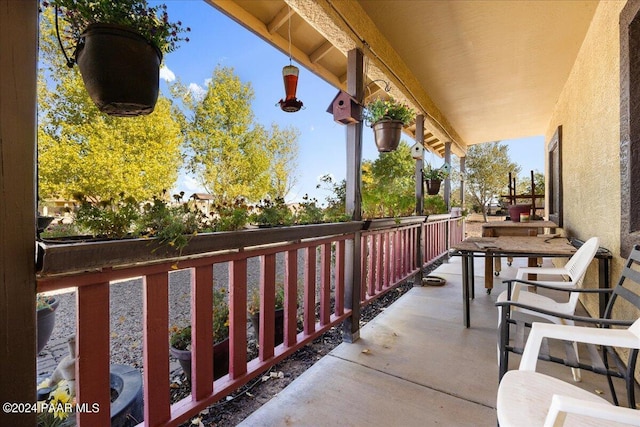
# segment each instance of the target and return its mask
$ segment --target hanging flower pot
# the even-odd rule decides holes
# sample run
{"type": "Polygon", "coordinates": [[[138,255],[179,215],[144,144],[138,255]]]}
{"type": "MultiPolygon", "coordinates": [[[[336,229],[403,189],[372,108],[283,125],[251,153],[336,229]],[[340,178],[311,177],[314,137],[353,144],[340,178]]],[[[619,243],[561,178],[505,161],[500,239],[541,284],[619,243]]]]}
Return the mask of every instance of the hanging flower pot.
{"type": "Polygon", "coordinates": [[[441,180],[435,179],[427,179],[426,181],[425,179],[427,189],[427,193],[430,195],[436,195],[439,193],[441,185],[441,180]]]}
{"type": "Polygon", "coordinates": [[[403,122],[400,120],[383,120],[376,122],[373,126],[375,142],[379,152],[389,152],[394,150],[398,147],[401,136],[401,132],[403,127],[403,122]]]}
{"type": "Polygon", "coordinates": [[[91,24],[84,32],[76,50],[75,56],[86,88],[91,98],[100,110],[107,114],[117,116],[130,116],[145,115],[153,112],[158,97],[159,83],[159,68],[162,57],[161,51],[135,31],[123,26],[111,24],[91,24]]]}
{"type": "Polygon", "coordinates": [[[372,123],[375,141],[379,152],[387,152],[395,150],[398,146],[400,139],[402,130],[404,126],[408,125],[415,116],[414,111],[406,105],[396,101],[392,98],[386,100],[379,98],[367,104],[364,113],[364,118],[368,123],[372,123]]]}

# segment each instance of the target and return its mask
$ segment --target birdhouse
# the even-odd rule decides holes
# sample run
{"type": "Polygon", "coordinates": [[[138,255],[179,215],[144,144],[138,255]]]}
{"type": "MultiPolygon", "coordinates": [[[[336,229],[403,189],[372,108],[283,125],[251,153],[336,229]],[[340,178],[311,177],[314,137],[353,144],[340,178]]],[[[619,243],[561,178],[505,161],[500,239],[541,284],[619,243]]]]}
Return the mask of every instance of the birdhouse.
{"type": "Polygon", "coordinates": [[[415,143],[411,148],[411,155],[414,159],[418,160],[423,159],[424,149],[424,147],[419,143],[415,143]]]}
{"type": "Polygon", "coordinates": [[[326,112],[333,114],[334,118],[334,121],[344,124],[360,123],[361,111],[361,106],[356,99],[344,91],[340,91],[335,97],[326,112]]]}

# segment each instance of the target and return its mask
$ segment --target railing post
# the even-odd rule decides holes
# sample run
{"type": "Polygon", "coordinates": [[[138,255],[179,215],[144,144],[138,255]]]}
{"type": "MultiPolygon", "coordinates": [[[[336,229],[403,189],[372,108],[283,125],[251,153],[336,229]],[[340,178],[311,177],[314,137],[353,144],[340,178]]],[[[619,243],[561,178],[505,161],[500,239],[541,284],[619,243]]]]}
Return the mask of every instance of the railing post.
{"type": "MultiPolygon", "coordinates": [[[[353,241],[347,241],[345,247],[345,308],[351,309],[351,316],[344,321],[343,338],[346,342],[356,342],[359,338],[360,306],[360,297],[362,282],[362,234],[359,230],[355,235],[353,241]]],[[[362,141],[363,123],[354,123],[347,125],[347,136],[346,140],[347,154],[346,192],[345,205],[346,213],[351,216],[354,221],[358,221],[362,219],[361,175],[362,153],[362,141]]],[[[361,103],[364,98],[364,55],[359,49],[353,49],[348,52],[347,86],[348,93],[361,103]]]]}
{"type": "Polygon", "coordinates": [[[414,285],[419,287],[422,283],[423,275],[424,255],[423,242],[423,238],[424,222],[418,227],[416,228],[415,237],[415,248],[416,266],[418,267],[418,271],[415,277],[414,285]]]}
{"type": "Polygon", "coordinates": [[[344,323],[343,336],[344,341],[352,343],[359,339],[360,303],[360,291],[362,284],[361,259],[362,255],[361,236],[362,232],[356,232],[353,240],[346,240],[345,245],[345,308],[351,310],[351,316],[346,319],[344,323]]]}

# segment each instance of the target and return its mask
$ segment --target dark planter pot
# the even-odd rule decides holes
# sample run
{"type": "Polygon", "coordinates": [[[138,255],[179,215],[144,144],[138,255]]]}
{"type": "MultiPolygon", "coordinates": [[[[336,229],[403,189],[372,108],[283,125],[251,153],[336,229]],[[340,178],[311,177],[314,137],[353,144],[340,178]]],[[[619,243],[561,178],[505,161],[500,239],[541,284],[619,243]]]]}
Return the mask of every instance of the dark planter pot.
{"type": "Polygon", "coordinates": [[[40,353],[46,345],[52,333],[55,323],[55,312],[59,304],[59,300],[55,299],[54,300],[49,307],[37,310],[37,352],[40,353]]]}
{"type": "Polygon", "coordinates": [[[101,112],[116,116],[130,116],[145,115],[153,112],[158,97],[159,85],[159,70],[162,54],[156,47],[135,31],[123,26],[108,24],[91,24],[86,29],[76,50],[75,57],[88,93],[101,112]]]}
{"type": "Polygon", "coordinates": [[[40,233],[44,231],[51,223],[54,219],[54,217],[46,216],[42,216],[38,215],[37,218],[37,229],[38,233],[40,233]]]}
{"type": "MultiPolygon", "coordinates": [[[[278,345],[283,343],[284,331],[284,309],[275,309],[275,322],[274,341],[274,345],[278,345]]],[[[259,338],[260,326],[260,314],[261,313],[257,312],[249,315],[249,319],[252,324],[256,338],[257,339],[259,338]]]]}
{"type": "Polygon", "coordinates": [[[398,120],[383,120],[376,122],[373,126],[375,142],[379,152],[389,152],[397,149],[400,139],[403,126],[403,122],[398,120]]]}
{"type": "Polygon", "coordinates": [[[530,214],[531,209],[531,205],[529,204],[515,204],[517,205],[512,205],[508,206],[508,208],[509,216],[512,222],[520,222],[520,215],[521,213],[530,214]]]}
{"type": "Polygon", "coordinates": [[[110,366],[110,387],[117,392],[117,397],[111,404],[111,427],[132,427],[142,422],[144,418],[143,403],[143,389],[142,376],[139,370],[129,366],[114,364],[110,366]]]}
{"type": "Polygon", "coordinates": [[[432,195],[436,195],[439,193],[441,185],[441,180],[427,179],[425,181],[427,189],[427,194],[432,195]]]}
{"type": "MultiPolygon", "coordinates": [[[[213,361],[214,371],[214,380],[220,378],[229,373],[229,338],[215,344],[213,349],[214,351],[213,361]]],[[[177,359],[186,376],[189,381],[191,380],[191,351],[187,350],[180,350],[170,346],[170,354],[177,359]]]]}
{"type": "MultiPolygon", "coordinates": [[[[110,407],[111,427],[132,427],[141,423],[144,419],[143,392],[143,384],[141,372],[137,369],[130,366],[115,364],[110,364],[110,386],[112,394],[116,396],[111,402],[110,407]]],[[[50,388],[39,389],[38,400],[41,401],[47,398],[51,390],[50,388]]],[[[70,417],[60,425],[66,427],[76,426],[75,417],[70,417]]],[[[48,378],[48,376],[37,376],[37,384],[48,378]]]]}

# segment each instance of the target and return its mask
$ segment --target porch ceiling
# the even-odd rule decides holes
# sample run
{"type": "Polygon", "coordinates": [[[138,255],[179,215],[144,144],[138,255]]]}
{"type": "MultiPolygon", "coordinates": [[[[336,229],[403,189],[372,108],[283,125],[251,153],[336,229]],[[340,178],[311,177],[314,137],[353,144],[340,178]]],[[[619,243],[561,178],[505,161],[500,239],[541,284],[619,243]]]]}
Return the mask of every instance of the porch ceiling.
{"type": "MultiPolygon", "coordinates": [[[[598,3],[591,0],[582,1],[426,0],[360,0],[346,1],[324,0],[205,0],[284,52],[288,52],[288,18],[291,13],[292,54],[295,60],[338,88],[346,90],[347,52],[356,47],[363,49],[366,57],[366,70],[369,81],[383,79],[391,84],[390,95],[403,100],[425,115],[425,145],[440,155],[444,153],[444,141],[451,141],[454,154],[462,156],[470,144],[544,134],[554,105],[568,76],[598,3]]],[[[368,99],[382,93],[377,82],[366,91],[368,99]]],[[[405,130],[414,137],[414,126],[405,130]]]]}

